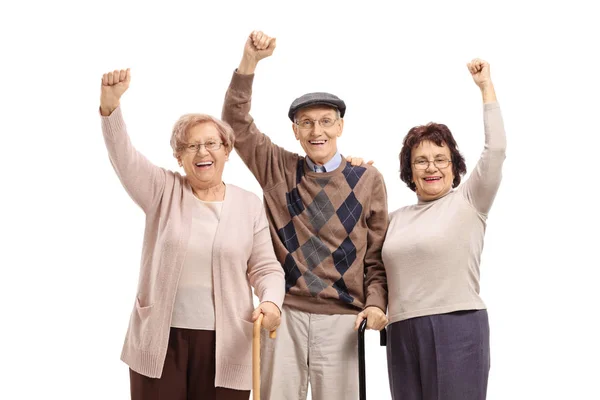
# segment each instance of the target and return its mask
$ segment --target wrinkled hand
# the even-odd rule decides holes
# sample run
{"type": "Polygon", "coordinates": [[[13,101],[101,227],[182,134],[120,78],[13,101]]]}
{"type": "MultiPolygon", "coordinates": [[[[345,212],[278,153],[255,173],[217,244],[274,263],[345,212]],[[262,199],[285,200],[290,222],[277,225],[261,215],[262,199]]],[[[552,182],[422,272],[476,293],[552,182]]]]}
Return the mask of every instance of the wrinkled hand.
{"type": "Polygon", "coordinates": [[[110,115],[119,105],[121,96],[126,92],[129,87],[131,76],[130,69],[122,69],[107,73],[104,74],[102,78],[101,90],[100,107],[101,113],[104,117],[110,115]]]}
{"type": "Polygon", "coordinates": [[[264,315],[262,322],[262,327],[267,330],[271,332],[275,331],[279,326],[281,322],[281,311],[274,303],[270,302],[263,302],[253,311],[252,316],[252,322],[256,321],[261,313],[264,315]]]}
{"type": "Polygon", "coordinates": [[[276,45],[276,39],[265,34],[261,31],[253,31],[249,36],[246,42],[242,59],[238,68],[238,72],[242,74],[253,74],[259,61],[272,55],[276,45]]]}
{"type": "Polygon", "coordinates": [[[381,330],[388,324],[388,319],[384,312],[379,308],[374,306],[370,306],[365,309],[360,313],[357,316],[355,325],[354,330],[358,330],[362,321],[366,318],[367,320],[367,329],[377,330],[381,330]]]}
{"type": "MultiPolygon", "coordinates": [[[[346,159],[346,161],[351,163],[352,166],[359,166],[363,164],[364,163],[364,159],[359,157],[347,156],[346,159]]],[[[375,161],[371,160],[366,163],[369,165],[373,165],[375,161]]]]}
{"type": "Polygon", "coordinates": [[[469,63],[467,63],[467,68],[471,74],[474,81],[479,88],[483,90],[487,86],[491,85],[490,66],[486,61],[476,58],[469,63]]]}

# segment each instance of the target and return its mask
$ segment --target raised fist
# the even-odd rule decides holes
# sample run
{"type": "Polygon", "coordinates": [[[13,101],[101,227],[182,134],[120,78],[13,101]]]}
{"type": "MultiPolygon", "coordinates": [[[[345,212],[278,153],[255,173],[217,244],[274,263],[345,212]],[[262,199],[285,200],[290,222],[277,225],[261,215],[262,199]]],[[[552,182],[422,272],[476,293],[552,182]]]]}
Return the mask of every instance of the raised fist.
{"type": "Polygon", "coordinates": [[[249,35],[244,48],[244,56],[248,61],[252,61],[256,63],[264,58],[271,56],[276,46],[276,39],[265,34],[261,31],[254,31],[249,35]]]}
{"type": "Polygon", "coordinates": [[[476,85],[481,89],[491,84],[490,67],[486,61],[477,58],[466,64],[471,74],[476,85]]]}
{"type": "Polygon", "coordinates": [[[106,116],[119,106],[121,96],[125,93],[129,86],[131,77],[130,70],[126,69],[127,70],[117,70],[104,74],[102,78],[100,104],[101,114],[106,116]]]}

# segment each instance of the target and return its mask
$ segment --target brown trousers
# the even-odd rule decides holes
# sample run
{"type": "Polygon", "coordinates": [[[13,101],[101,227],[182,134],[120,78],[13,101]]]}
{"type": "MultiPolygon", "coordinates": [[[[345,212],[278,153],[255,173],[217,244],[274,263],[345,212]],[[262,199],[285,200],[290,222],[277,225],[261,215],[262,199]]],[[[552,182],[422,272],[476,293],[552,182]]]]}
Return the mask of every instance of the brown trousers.
{"type": "Polygon", "coordinates": [[[171,328],[167,353],[162,375],[159,379],[146,377],[130,369],[131,400],[248,400],[251,392],[223,388],[214,386],[215,372],[215,332],[213,331],[171,328]]]}

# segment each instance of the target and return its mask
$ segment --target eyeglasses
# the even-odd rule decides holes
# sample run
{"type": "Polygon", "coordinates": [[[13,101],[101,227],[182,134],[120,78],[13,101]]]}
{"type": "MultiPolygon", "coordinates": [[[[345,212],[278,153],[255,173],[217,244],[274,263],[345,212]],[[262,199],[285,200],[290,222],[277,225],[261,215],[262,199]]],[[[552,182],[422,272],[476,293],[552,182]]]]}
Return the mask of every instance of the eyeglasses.
{"type": "Polygon", "coordinates": [[[207,151],[216,151],[220,149],[223,143],[221,142],[211,141],[209,141],[205,143],[194,143],[184,144],[184,150],[189,153],[198,153],[203,145],[207,151]]]}
{"type": "Polygon", "coordinates": [[[451,162],[449,159],[436,159],[432,161],[421,159],[414,162],[415,169],[421,170],[425,170],[429,167],[430,163],[433,163],[436,168],[441,169],[447,168],[451,162]]]}
{"type": "Polygon", "coordinates": [[[322,128],[329,128],[333,126],[337,120],[329,117],[325,117],[318,120],[304,119],[294,122],[300,128],[298,129],[307,130],[315,128],[315,124],[317,121],[322,128]]]}

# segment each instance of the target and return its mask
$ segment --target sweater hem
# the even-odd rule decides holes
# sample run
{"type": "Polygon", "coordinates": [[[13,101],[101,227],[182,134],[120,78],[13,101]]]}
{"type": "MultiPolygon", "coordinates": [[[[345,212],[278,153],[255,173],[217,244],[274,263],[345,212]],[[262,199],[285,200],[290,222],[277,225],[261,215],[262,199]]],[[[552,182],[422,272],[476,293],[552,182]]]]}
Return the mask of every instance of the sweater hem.
{"type": "Polygon", "coordinates": [[[164,362],[166,355],[166,349],[158,352],[152,352],[139,349],[133,347],[127,343],[126,343],[123,348],[121,355],[121,360],[128,365],[130,369],[142,375],[152,378],[161,378],[164,362]]]}
{"type": "Polygon", "coordinates": [[[461,303],[450,305],[416,310],[390,315],[389,319],[389,323],[400,322],[412,318],[431,315],[451,313],[451,312],[469,310],[473,309],[474,310],[486,309],[487,308],[483,302],[471,302],[467,303],[461,303]]]}
{"type": "Polygon", "coordinates": [[[228,363],[222,360],[217,363],[217,369],[215,375],[215,387],[220,387],[237,390],[252,390],[252,365],[241,365],[228,363]]]}
{"type": "Polygon", "coordinates": [[[339,300],[333,299],[312,298],[286,294],[284,301],[284,305],[296,310],[309,313],[316,314],[332,315],[341,314],[357,314],[363,309],[352,305],[340,302],[339,300]]]}

